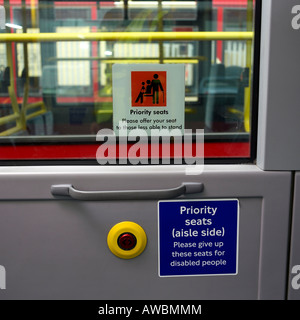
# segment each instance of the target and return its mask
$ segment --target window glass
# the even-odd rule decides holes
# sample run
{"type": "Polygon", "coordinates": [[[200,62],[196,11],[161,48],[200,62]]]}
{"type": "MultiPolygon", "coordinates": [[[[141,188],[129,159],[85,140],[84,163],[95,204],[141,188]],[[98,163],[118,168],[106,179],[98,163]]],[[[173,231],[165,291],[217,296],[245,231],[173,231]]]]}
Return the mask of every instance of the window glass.
{"type": "MultiPolygon", "coordinates": [[[[255,105],[253,85],[255,71],[254,52],[255,2],[251,0],[173,1],[56,1],[34,0],[0,0],[0,5],[6,9],[5,23],[0,31],[0,160],[95,159],[99,142],[95,137],[101,129],[113,129],[114,110],[113,65],[149,65],[154,64],[183,66],[184,102],[182,109],[184,116],[183,129],[204,129],[205,159],[237,159],[241,161],[251,159],[252,125],[252,116],[255,105]],[[136,33],[143,33],[143,38],[135,38],[136,33]],[[125,39],[121,35],[129,33],[125,39]]],[[[142,94],[146,96],[146,80],[142,94]]]]}

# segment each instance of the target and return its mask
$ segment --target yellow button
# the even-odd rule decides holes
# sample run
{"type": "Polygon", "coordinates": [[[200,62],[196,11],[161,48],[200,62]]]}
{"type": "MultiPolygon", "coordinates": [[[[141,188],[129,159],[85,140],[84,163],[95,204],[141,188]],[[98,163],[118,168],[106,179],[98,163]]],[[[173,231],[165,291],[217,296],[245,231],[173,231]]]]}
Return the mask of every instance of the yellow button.
{"type": "Polygon", "coordinates": [[[119,258],[128,259],[134,258],[141,254],[144,250],[146,246],[147,242],[147,237],[145,232],[143,228],[139,225],[133,222],[128,221],[124,221],[119,223],[112,227],[108,234],[107,238],[107,242],[108,246],[112,253],[119,257],[119,258]]]}

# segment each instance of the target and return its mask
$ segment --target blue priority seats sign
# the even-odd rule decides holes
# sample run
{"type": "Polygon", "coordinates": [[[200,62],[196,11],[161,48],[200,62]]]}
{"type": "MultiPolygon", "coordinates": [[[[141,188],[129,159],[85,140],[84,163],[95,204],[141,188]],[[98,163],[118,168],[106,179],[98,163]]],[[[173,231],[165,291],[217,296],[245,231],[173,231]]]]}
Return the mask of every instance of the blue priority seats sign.
{"type": "Polygon", "coordinates": [[[237,199],[222,199],[218,200],[181,200],[159,201],[158,206],[159,257],[159,276],[179,276],[224,275],[236,275],[238,272],[238,238],[239,216],[239,204],[237,199]]]}

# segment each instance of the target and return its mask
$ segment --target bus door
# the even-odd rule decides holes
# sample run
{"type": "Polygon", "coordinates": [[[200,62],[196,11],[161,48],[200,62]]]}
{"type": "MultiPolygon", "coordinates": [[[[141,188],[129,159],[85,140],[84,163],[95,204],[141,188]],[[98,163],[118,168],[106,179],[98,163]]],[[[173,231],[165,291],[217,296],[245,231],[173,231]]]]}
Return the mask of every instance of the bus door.
{"type": "MultiPolygon", "coordinates": [[[[262,141],[264,133],[257,134],[261,2],[257,1],[170,1],[91,1],[7,1],[3,2],[6,10],[23,6],[36,17],[42,27],[39,33],[18,32],[10,25],[0,32],[0,38],[11,46],[11,57],[15,78],[23,57],[16,58],[16,47],[19,43],[39,43],[46,56],[28,61],[33,66],[41,60],[41,86],[38,98],[43,99],[55,89],[55,96],[44,103],[52,116],[51,121],[42,113],[29,119],[34,130],[28,130],[28,124],[22,114],[0,117],[3,135],[0,139],[0,266],[0,299],[174,299],[284,299],[286,295],[286,281],[292,173],[288,170],[266,169],[256,165],[256,140],[262,141]],[[22,130],[14,129],[14,134],[5,130],[16,127],[16,118],[26,124],[22,130]]],[[[270,8],[265,5],[261,16],[268,16],[270,8]]],[[[2,101],[5,108],[11,107],[10,99],[2,101]]],[[[14,23],[22,28],[16,14],[14,23]]],[[[261,43],[266,44],[266,35],[262,34],[261,43]]],[[[261,102],[261,110],[267,107],[261,102]]]]}

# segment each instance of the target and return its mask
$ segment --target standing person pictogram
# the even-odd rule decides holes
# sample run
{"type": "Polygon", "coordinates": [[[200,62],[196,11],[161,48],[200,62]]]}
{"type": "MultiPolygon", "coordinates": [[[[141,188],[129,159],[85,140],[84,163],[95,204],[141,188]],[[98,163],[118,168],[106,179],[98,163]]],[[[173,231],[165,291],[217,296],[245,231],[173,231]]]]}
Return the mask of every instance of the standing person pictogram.
{"type": "Polygon", "coordinates": [[[166,106],[167,84],[167,71],[131,71],[131,107],[161,107],[166,106]],[[142,87],[140,86],[142,82],[142,87]]]}
{"type": "Polygon", "coordinates": [[[164,90],[160,80],[157,78],[159,78],[158,74],[155,74],[154,73],[152,82],[151,82],[153,90],[153,104],[158,104],[159,102],[159,91],[160,89],[163,95],[163,101],[164,99],[164,90]]]}

